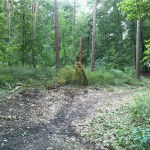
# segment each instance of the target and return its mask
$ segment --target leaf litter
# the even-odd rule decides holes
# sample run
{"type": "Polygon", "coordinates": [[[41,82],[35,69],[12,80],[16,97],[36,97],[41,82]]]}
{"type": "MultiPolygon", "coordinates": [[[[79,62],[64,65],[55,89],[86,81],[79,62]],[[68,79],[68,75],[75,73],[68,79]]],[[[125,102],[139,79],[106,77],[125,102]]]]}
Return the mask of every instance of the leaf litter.
{"type": "Polygon", "coordinates": [[[24,90],[20,89],[16,93],[16,90],[10,93],[6,96],[1,98],[0,103],[0,144],[1,142],[0,149],[3,150],[67,150],[98,150],[99,148],[93,143],[82,137],[81,133],[84,129],[83,127],[91,121],[94,117],[98,116],[100,112],[107,112],[118,109],[122,105],[123,101],[135,93],[135,89],[125,89],[125,88],[114,90],[114,91],[103,88],[85,87],[87,88],[75,87],[57,87],[57,91],[56,89],[45,90],[41,91],[36,89],[28,89],[24,90]]]}

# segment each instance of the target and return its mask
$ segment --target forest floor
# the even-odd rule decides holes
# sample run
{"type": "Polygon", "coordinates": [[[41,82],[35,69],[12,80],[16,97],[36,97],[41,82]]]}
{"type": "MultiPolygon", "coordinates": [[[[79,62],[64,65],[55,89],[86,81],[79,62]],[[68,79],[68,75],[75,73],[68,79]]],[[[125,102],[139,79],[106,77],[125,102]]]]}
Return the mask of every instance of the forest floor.
{"type": "Polygon", "coordinates": [[[100,149],[95,146],[93,142],[92,144],[81,136],[82,126],[90,122],[92,118],[96,117],[100,111],[106,111],[115,110],[122,106],[125,101],[129,101],[138,91],[136,90],[142,90],[135,87],[126,87],[116,88],[112,87],[106,88],[84,87],[85,88],[73,87],[60,87],[62,88],[56,86],[52,89],[43,91],[31,88],[24,90],[18,87],[10,92],[6,95],[0,98],[0,149],[3,150],[96,150],[100,149]]]}

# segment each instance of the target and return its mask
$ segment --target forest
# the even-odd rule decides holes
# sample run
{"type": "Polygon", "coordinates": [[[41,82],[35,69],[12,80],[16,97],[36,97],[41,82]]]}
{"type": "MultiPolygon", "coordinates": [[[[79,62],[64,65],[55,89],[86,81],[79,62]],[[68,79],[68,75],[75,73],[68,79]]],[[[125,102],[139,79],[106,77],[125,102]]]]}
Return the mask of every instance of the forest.
{"type": "Polygon", "coordinates": [[[150,148],[150,0],[0,0],[0,149],[5,150],[79,150],[149,150],[150,148]]]}

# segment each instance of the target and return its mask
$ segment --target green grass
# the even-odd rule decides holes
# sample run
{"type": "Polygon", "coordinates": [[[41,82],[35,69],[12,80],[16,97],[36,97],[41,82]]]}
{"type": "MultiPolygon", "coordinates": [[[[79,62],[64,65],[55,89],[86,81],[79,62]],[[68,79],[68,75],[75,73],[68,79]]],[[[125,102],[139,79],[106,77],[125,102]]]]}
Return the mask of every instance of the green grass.
{"type": "MultiPolygon", "coordinates": [[[[138,85],[139,82],[135,79],[134,74],[129,74],[124,72],[120,70],[111,69],[107,70],[105,68],[97,69],[96,71],[92,71],[88,68],[85,68],[85,73],[88,80],[89,85],[115,85],[115,86],[127,84],[132,85],[138,85]]],[[[74,67],[70,66],[65,66],[67,67],[62,68],[58,74],[53,78],[53,82],[54,82],[61,85],[71,84],[75,84],[76,82],[76,75],[74,67]]]]}
{"type": "Polygon", "coordinates": [[[39,82],[43,82],[49,78],[53,77],[52,76],[51,69],[47,68],[48,69],[38,69],[26,67],[1,67],[0,70],[0,87],[10,84],[8,85],[14,85],[19,83],[26,84],[30,84],[31,86],[34,85],[36,86],[36,82],[38,84],[39,82]]]}
{"type": "MultiPolygon", "coordinates": [[[[45,69],[40,68],[34,69],[36,68],[22,67],[0,67],[0,85],[1,87],[6,85],[7,84],[14,85],[12,84],[20,83],[29,84],[35,86],[40,83],[40,84],[44,86],[49,87],[53,86],[54,84],[65,85],[78,84],[76,80],[77,79],[75,70],[73,66],[66,66],[62,68],[61,68],[59,73],[56,73],[56,72],[55,68],[43,68],[45,69]]],[[[127,85],[134,85],[132,86],[141,85],[146,85],[149,81],[144,78],[142,78],[141,82],[137,81],[134,76],[133,70],[129,68],[124,70],[124,71],[102,67],[100,67],[100,68],[92,72],[89,68],[85,68],[85,73],[88,80],[89,85],[96,85],[101,86],[101,85],[105,86],[110,85],[118,86],[127,85]]]]}
{"type": "Polygon", "coordinates": [[[138,81],[135,78],[133,72],[132,74],[126,73],[120,70],[115,69],[111,69],[107,70],[105,68],[101,68],[97,70],[93,72],[92,72],[88,69],[85,70],[88,80],[90,85],[96,85],[94,84],[101,85],[108,85],[108,84],[117,86],[120,85],[128,84],[129,85],[138,85],[138,81]]]}

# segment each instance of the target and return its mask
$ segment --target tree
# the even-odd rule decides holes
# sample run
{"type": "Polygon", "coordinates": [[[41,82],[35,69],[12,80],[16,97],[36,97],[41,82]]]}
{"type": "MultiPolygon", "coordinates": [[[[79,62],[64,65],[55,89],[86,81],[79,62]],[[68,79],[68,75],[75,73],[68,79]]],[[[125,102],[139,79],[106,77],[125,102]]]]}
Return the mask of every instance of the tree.
{"type": "Polygon", "coordinates": [[[60,67],[59,52],[59,24],[58,9],[58,1],[56,0],[54,0],[55,8],[54,7],[55,13],[55,41],[56,55],[56,69],[59,69],[60,67]]]}
{"type": "Polygon", "coordinates": [[[32,4],[32,23],[33,31],[32,35],[33,39],[32,46],[32,64],[34,68],[36,67],[35,56],[35,45],[36,31],[36,27],[37,17],[38,5],[36,1],[33,1],[32,4]]]}
{"type": "Polygon", "coordinates": [[[60,57],[61,65],[72,64],[73,58],[73,56],[75,60],[75,57],[73,51],[73,29],[72,16],[73,18],[72,9],[72,5],[69,3],[65,1],[64,3],[60,3],[59,8],[59,29],[60,45],[60,57]]]}
{"type": "Polygon", "coordinates": [[[5,31],[7,30],[6,26],[4,10],[4,1],[2,0],[0,0],[0,62],[5,62],[5,38],[6,34],[5,31]]]}
{"type": "Polygon", "coordinates": [[[148,0],[123,0],[119,5],[122,11],[125,11],[123,12],[127,13],[128,19],[135,20],[137,20],[137,24],[136,41],[136,78],[139,79],[140,79],[140,70],[141,66],[140,68],[141,52],[141,18],[147,14],[149,14],[149,10],[148,7],[150,7],[148,0]]]}
{"type": "Polygon", "coordinates": [[[115,68],[122,69],[127,66],[133,65],[136,46],[135,47],[136,39],[136,20],[138,20],[138,16],[140,13],[141,31],[141,44],[144,52],[146,49],[144,41],[150,39],[149,32],[150,22],[148,19],[149,6],[150,2],[147,0],[126,0],[127,5],[123,4],[122,9],[126,9],[125,14],[119,10],[117,6],[119,2],[124,2],[124,0],[112,0],[114,1],[107,0],[97,1],[97,6],[95,18],[96,22],[94,25],[94,14],[92,13],[93,7],[93,0],[89,0],[87,6],[89,11],[83,11],[83,7],[76,0],[72,0],[73,4],[68,0],[59,2],[59,12],[55,9],[55,4],[54,0],[45,0],[47,1],[39,0],[0,0],[0,60],[2,64],[9,65],[18,65],[40,67],[50,67],[55,65],[60,67],[60,61],[62,66],[69,64],[72,64],[76,52],[75,50],[77,43],[76,37],[82,37],[82,63],[87,66],[92,59],[91,66],[91,71],[95,66],[95,62],[100,65],[105,65],[109,64],[115,68]],[[132,16],[132,21],[127,20],[125,15],[132,16]],[[60,29],[55,30],[58,26],[60,29]],[[55,18],[59,16],[59,20],[55,18]],[[92,46],[92,53],[90,50],[92,46]],[[137,13],[137,7],[139,11],[137,13]],[[98,41],[97,43],[94,39],[98,41]]]}
{"type": "Polygon", "coordinates": [[[93,25],[92,38],[92,57],[91,70],[94,71],[95,67],[95,55],[96,41],[96,16],[97,4],[97,0],[94,0],[94,8],[93,12],[94,10],[93,17],[93,25]]]}
{"type": "Polygon", "coordinates": [[[139,79],[140,79],[140,64],[141,50],[141,24],[140,20],[141,19],[137,20],[137,26],[136,41],[136,78],[139,79]]]}
{"type": "Polygon", "coordinates": [[[75,46],[76,32],[76,0],[74,0],[73,11],[73,56],[74,58],[76,53],[75,52],[76,49],[75,46]]]}
{"type": "Polygon", "coordinates": [[[11,31],[10,27],[11,21],[11,0],[7,0],[6,2],[6,5],[7,9],[6,7],[7,13],[7,24],[8,38],[8,44],[10,41],[10,37],[11,31]]]}
{"type": "Polygon", "coordinates": [[[32,39],[32,29],[31,22],[32,20],[30,2],[25,0],[19,0],[16,4],[15,9],[16,7],[14,14],[14,18],[15,24],[18,24],[15,26],[15,30],[18,32],[15,35],[17,39],[19,46],[19,54],[22,65],[23,66],[28,65],[30,61],[29,60],[29,50],[33,48],[31,47],[32,39]]]}
{"type": "Polygon", "coordinates": [[[81,13],[80,16],[79,15],[76,19],[76,37],[81,37],[82,35],[82,44],[83,42],[82,47],[83,51],[81,52],[83,53],[82,58],[82,62],[85,66],[86,65],[90,62],[88,61],[91,60],[91,53],[92,41],[91,43],[92,39],[92,27],[93,29],[92,22],[93,18],[91,13],[89,12],[87,13],[81,13]]]}

